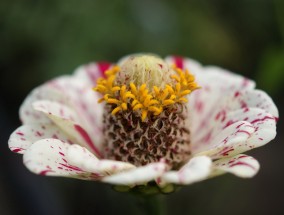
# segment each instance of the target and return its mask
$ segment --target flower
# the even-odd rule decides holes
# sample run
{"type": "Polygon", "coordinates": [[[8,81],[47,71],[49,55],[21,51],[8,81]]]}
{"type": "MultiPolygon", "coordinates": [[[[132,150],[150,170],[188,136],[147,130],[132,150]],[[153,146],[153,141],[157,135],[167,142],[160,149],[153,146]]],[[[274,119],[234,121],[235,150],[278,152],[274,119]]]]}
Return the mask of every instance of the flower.
{"type": "Polygon", "coordinates": [[[166,193],[172,190],[169,185],[176,184],[185,185],[226,173],[231,173],[239,177],[248,178],[253,176],[259,171],[259,163],[252,157],[241,153],[266,144],[276,137],[276,123],[278,119],[278,111],[271,98],[263,91],[254,89],[256,84],[248,79],[220,68],[212,66],[202,66],[194,60],[178,57],[168,57],[164,60],[156,56],[148,55],[131,55],[120,60],[117,65],[104,62],[90,64],[79,67],[73,75],[56,78],[34,89],[25,100],[20,109],[20,115],[23,125],[12,133],[9,140],[9,148],[14,152],[23,154],[24,163],[29,170],[37,174],[51,176],[61,176],[87,180],[92,180],[130,187],[153,184],[166,193]]]}

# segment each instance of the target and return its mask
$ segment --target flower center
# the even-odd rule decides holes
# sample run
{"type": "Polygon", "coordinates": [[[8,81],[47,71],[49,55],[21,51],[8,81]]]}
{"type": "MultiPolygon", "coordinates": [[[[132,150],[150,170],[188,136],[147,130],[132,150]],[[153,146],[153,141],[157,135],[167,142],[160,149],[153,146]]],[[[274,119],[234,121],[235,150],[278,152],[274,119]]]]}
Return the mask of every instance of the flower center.
{"type": "Polygon", "coordinates": [[[144,165],[151,162],[157,161],[163,158],[174,167],[179,165],[187,159],[190,154],[190,144],[187,109],[186,104],[188,101],[186,96],[199,87],[194,81],[194,76],[190,74],[188,70],[184,71],[174,65],[172,67],[160,58],[150,55],[134,55],[122,61],[119,66],[114,66],[106,72],[106,77],[97,80],[97,86],[93,89],[99,92],[104,96],[98,101],[106,104],[104,115],[105,153],[108,158],[130,162],[136,165],[144,165]]]}

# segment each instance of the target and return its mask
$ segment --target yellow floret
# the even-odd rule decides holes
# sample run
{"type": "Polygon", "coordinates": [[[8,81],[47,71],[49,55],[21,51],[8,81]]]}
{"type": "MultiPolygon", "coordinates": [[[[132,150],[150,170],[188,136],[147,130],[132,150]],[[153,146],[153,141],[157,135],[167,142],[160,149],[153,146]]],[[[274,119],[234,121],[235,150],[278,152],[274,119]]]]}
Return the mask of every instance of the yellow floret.
{"type": "Polygon", "coordinates": [[[199,88],[199,87],[195,81],[194,76],[190,74],[188,70],[183,71],[183,70],[173,65],[173,70],[177,73],[169,76],[173,82],[164,84],[164,87],[153,86],[152,89],[148,89],[147,84],[143,83],[138,86],[132,82],[128,84],[124,85],[116,85],[115,82],[117,73],[120,72],[120,68],[117,66],[115,66],[106,71],[106,78],[99,78],[97,81],[97,86],[92,89],[102,94],[104,97],[98,100],[99,104],[104,101],[108,104],[113,105],[113,109],[111,114],[114,115],[121,111],[125,111],[129,110],[138,112],[141,116],[141,120],[145,121],[150,114],[157,115],[161,114],[165,106],[169,106],[173,105],[177,103],[184,103],[188,102],[186,96],[190,94],[193,91],[199,88]]]}

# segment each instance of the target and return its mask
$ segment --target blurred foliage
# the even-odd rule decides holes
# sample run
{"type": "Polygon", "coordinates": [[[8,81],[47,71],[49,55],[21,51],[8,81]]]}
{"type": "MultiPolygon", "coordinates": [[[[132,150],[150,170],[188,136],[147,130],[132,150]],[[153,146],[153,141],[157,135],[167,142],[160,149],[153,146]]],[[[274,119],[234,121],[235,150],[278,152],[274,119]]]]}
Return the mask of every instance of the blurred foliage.
{"type": "Polygon", "coordinates": [[[60,74],[70,73],[80,64],[95,60],[109,60],[114,61],[127,54],[135,52],[152,52],[165,56],[171,54],[178,54],[195,58],[206,64],[216,64],[233,70],[253,78],[256,66],[263,52],[273,45],[278,46],[280,39],[277,25],[275,25],[274,5],[269,0],[242,0],[236,1],[216,0],[212,1],[204,0],[197,1],[189,0],[178,1],[146,0],[142,1],[136,0],[116,0],[112,1],[96,0],[86,0],[82,1],[70,0],[39,0],[9,1],[5,0],[0,3],[1,24],[0,33],[1,51],[0,55],[1,75],[1,85],[8,87],[17,75],[16,85],[21,89],[26,92],[39,83],[60,74]]]}
{"type": "Polygon", "coordinates": [[[278,0],[273,0],[276,22],[278,25],[278,29],[282,37],[281,44],[272,44],[268,47],[266,51],[264,51],[259,66],[259,75],[257,76],[257,80],[261,87],[272,94],[281,93],[279,88],[283,87],[284,73],[284,1],[278,0]]]}
{"type": "Polygon", "coordinates": [[[256,80],[260,87],[261,88],[267,91],[272,94],[280,93],[279,88],[283,87],[284,73],[284,53],[283,49],[275,48],[269,50],[265,52],[260,62],[259,71],[259,75],[257,76],[257,80],[256,80]]]}

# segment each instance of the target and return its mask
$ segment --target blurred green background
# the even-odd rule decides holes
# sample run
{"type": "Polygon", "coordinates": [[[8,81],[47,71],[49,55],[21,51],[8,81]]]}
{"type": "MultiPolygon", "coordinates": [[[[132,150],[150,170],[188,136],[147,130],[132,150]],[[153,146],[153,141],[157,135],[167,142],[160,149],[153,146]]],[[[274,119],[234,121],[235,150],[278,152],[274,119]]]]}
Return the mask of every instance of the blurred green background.
{"type": "MultiPolygon", "coordinates": [[[[266,91],[272,96],[280,111],[283,110],[284,60],[284,0],[166,0],[84,0],[80,1],[70,0],[1,0],[0,5],[0,107],[1,134],[0,214],[142,214],[146,214],[139,202],[134,196],[114,192],[108,185],[61,178],[50,178],[33,175],[22,164],[21,157],[10,152],[7,147],[7,141],[10,133],[19,126],[18,109],[25,96],[36,86],[56,76],[72,72],[77,66],[88,62],[102,60],[115,61],[127,54],[139,52],[150,52],[165,56],[173,54],[194,58],[204,64],[214,64],[246,76],[257,81],[257,87],[266,91]]],[[[280,140],[283,139],[283,125],[280,118],[277,138],[269,145],[249,153],[260,161],[262,168],[259,174],[251,180],[244,180],[228,175],[183,188],[179,192],[164,197],[167,214],[275,214],[282,209],[284,202],[284,165],[283,158],[284,146],[280,140]]]]}

